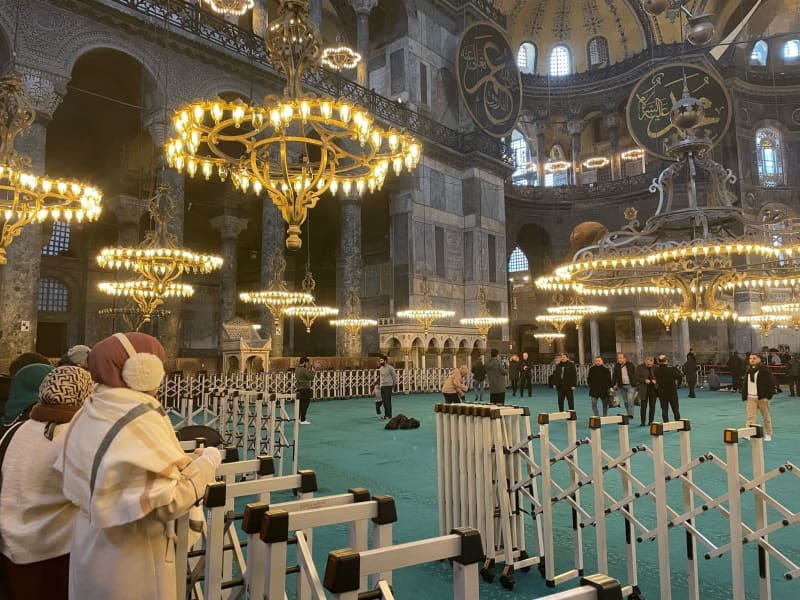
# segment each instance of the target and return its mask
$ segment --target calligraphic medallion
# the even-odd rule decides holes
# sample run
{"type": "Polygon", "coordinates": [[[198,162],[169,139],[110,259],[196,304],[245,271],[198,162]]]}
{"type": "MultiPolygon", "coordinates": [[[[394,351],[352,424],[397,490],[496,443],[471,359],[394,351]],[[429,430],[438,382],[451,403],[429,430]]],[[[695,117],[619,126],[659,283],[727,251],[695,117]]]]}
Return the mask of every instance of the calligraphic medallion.
{"type": "Polygon", "coordinates": [[[520,73],[516,63],[516,57],[502,29],[490,22],[482,21],[473,24],[463,33],[458,48],[456,63],[461,98],[475,124],[485,132],[496,137],[501,137],[509,134],[516,123],[522,102],[522,90],[520,73]]]}
{"type": "Polygon", "coordinates": [[[649,153],[666,160],[674,160],[668,154],[667,149],[686,136],[670,122],[670,111],[674,103],[682,97],[685,76],[690,95],[700,100],[705,108],[705,116],[696,130],[696,135],[710,139],[715,146],[722,138],[730,125],[732,102],[723,82],[714,70],[698,65],[673,63],[664,65],[650,72],[639,81],[631,93],[627,108],[627,121],[629,131],[636,143],[649,153]]]}

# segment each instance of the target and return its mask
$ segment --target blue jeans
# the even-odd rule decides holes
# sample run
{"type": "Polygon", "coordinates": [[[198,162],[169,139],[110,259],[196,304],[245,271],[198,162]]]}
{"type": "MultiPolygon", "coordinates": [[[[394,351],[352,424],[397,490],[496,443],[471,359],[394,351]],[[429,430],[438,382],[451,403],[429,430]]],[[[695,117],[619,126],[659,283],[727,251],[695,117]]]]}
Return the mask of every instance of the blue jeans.
{"type": "Polygon", "coordinates": [[[472,381],[472,388],[476,393],[476,401],[482,402],[482,398],[483,392],[485,386],[485,382],[474,379],[472,381]]]}
{"type": "Polygon", "coordinates": [[[619,388],[621,390],[625,405],[626,409],[626,414],[630,416],[634,415],[634,401],[637,390],[636,386],[626,385],[620,385],[619,388]]]}

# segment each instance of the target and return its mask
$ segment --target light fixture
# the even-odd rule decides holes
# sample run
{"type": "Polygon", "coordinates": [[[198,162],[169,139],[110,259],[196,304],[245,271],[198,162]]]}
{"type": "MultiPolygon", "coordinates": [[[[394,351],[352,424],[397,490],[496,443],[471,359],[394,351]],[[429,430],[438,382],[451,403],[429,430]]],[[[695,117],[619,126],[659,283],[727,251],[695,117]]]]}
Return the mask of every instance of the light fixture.
{"type": "Polygon", "coordinates": [[[153,310],[147,319],[141,309],[135,305],[122,307],[110,307],[101,309],[97,311],[98,316],[114,320],[121,318],[130,331],[139,331],[149,320],[162,319],[168,317],[172,313],[168,310],[153,310]]]}
{"type": "Polygon", "coordinates": [[[548,314],[563,315],[587,316],[606,313],[608,309],[606,306],[579,304],[568,304],[548,307],[547,310],[548,314]]]}
{"type": "Polygon", "coordinates": [[[398,176],[404,169],[410,172],[418,165],[422,147],[414,137],[395,129],[384,130],[374,125],[372,116],[364,109],[343,98],[319,97],[303,91],[301,81],[306,72],[318,68],[321,51],[319,33],[308,17],[308,1],[281,0],[276,18],[270,24],[265,38],[269,55],[278,68],[286,73],[287,84],[283,98],[267,97],[262,104],[249,105],[240,100],[231,102],[221,99],[197,101],[180,107],[174,114],[172,120],[176,135],[165,143],[165,152],[170,166],[193,177],[198,173],[209,180],[213,174],[223,180],[230,177],[236,188],[259,196],[265,191],[279,209],[288,226],[286,247],[295,251],[301,247],[300,226],[325,192],[361,195],[381,188],[390,169],[398,176]]]}
{"type": "Polygon", "coordinates": [[[621,153],[622,160],[629,161],[636,160],[640,160],[644,157],[645,153],[644,149],[638,148],[634,148],[621,153]]]}
{"type": "Polygon", "coordinates": [[[540,323],[545,323],[550,325],[559,332],[562,332],[567,323],[577,323],[583,320],[583,315],[577,314],[563,313],[561,314],[556,314],[536,315],[535,320],[540,323]]]}
{"type": "Polygon", "coordinates": [[[423,277],[421,286],[422,298],[415,308],[396,312],[396,316],[400,318],[417,320],[423,328],[423,332],[427,333],[435,320],[440,319],[451,318],[455,315],[455,311],[434,308],[430,293],[429,281],[427,277],[423,277]]]}
{"type": "Polygon", "coordinates": [[[142,311],[145,322],[149,320],[151,313],[168,297],[190,297],[193,293],[191,286],[179,283],[181,276],[192,274],[207,274],[222,267],[223,259],[219,256],[195,252],[179,245],[176,236],[169,231],[168,223],[176,217],[174,201],[170,193],[171,189],[168,184],[158,184],[155,196],[149,201],[149,210],[152,226],[141,243],[134,247],[103,247],[96,258],[99,267],[110,270],[130,272],[136,276],[136,280],[101,284],[100,290],[108,294],[130,296],[142,311]]]}
{"type": "MultiPolygon", "coordinates": [[[[305,325],[307,334],[311,332],[311,328],[317,318],[334,316],[338,315],[339,310],[337,308],[325,306],[317,306],[313,300],[311,304],[290,306],[284,310],[285,314],[289,316],[297,316],[305,325]]],[[[301,285],[303,291],[313,296],[316,284],[311,271],[309,262],[307,262],[305,275],[301,285]]]]}
{"type": "Polygon", "coordinates": [[[738,322],[748,324],[753,326],[753,328],[758,329],[767,336],[774,327],[783,326],[789,326],[793,320],[791,315],[785,314],[776,314],[767,314],[745,315],[737,317],[738,322]]]}
{"type": "Polygon", "coordinates": [[[254,0],[199,0],[201,5],[205,4],[215,12],[222,15],[229,16],[241,16],[254,7],[254,0]]]}
{"type": "Polygon", "coordinates": [[[25,93],[23,81],[18,74],[0,78],[0,167],[0,216],[3,220],[2,235],[0,239],[0,265],[7,264],[6,249],[28,224],[43,223],[47,219],[69,222],[74,221],[78,223],[97,220],[101,212],[102,193],[94,187],[78,182],[35,175],[29,171],[31,159],[15,151],[15,141],[19,135],[24,135],[33,125],[36,115],[32,104],[25,93]]]}
{"type": "Polygon", "coordinates": [[[289,291],[283,277],[286,267],[286,261],[281,250],[277,248],[271,260],[272,278],[266,290],[240,293],[240,300],[247,303],[264,305],[271,314],[273,318],[275,333],[279,335],[281,331],[281,322],[287,308],[291,306],[311,304],[315,299],[309,292],[289,291]]]}
{"type": "Polygon", "coordinates": [[[351,338],[357,338],[363,328],[378,326],[378,321],[370,318],[362,318],[360,310],[360,299],[356,289],[349,289],[347,302],[349,307],[347,315],[341,319],[331,320],[330,324],[337,328],[341,328],[345,330],[351,338]]]}
{"type": "MultiPolygon", "coordinates": [[[[714,14],[703,14],[695,16],[686,6],[687,0],[641,0],[642,7],[649,14],[653,16],[660,16],[668,10],[674,11],[673,14],[677,14],[677,11],[681,11],[687,16],[687,25],[686,38],[693,46],[702,46],[708,43],[713,37],[715,33],[715,28],[713,22],[714,14]]],[[[674,20],[675,17],[670,17],[674,20]]]]}
{"type": "Polygon", "coordinates": [[[538,340],[543,340],[550,345],[554,340],[559,339],[563,339],[567,336],[563,333],[555,332],[545,332],[543,333],[534,333],[534,338],[538,340]]]}
{"type": "Polygon", "coordinates": [[[493,327],[506,325],[509,321],[508,317],[493,316],[488,307],[487,290],[486,286],[480,285],[478,292],[478,314],[474,317],[464,318],[460,319],[460,324],[476,328],[482,337],[487,338],[489,330],[493,327]]]}
{"type": "Polygon", "coordinates": [[[325,48],[322,52],[322,56],[321,60],[323,65],[336,71],[350,70],[356,67],[362,59],[361,55],[346,45],[344,35],[340,33],[337,37],[337,45],[325,48]]]}
{"type": "Polygon", "coordinates": [[[603,168],[610,164],[610,160],[606,157],[594,157],[585,160],[582,164],[587,169],[598,169],[603,168]]]}
{"type": "Polygon", "coordinates": [[[561,160],[547,161],[544,166],[547,172],[562,172],[567,170],[573,165],[570,162],[561,160]]]}

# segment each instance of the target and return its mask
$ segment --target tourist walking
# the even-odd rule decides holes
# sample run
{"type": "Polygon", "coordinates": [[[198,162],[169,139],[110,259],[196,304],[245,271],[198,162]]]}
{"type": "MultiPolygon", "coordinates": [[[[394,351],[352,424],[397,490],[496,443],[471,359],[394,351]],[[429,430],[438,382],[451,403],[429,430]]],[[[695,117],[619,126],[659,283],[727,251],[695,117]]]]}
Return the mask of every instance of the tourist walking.
{"type": "Polygon", "coordinates": [[[694,353],[689,352],[686,357],[686,361],[683,365],[682,370],[686,380],[689,391],[688,398],[696,398],[695,390],[697,382],[699,368],[694,353]]]}
{"type": "Polygon", "coordinates": [[[776,386],[774,376],[768,366],[762,363],[760,356],[752,353],[749,357],[749,367],[745,374],[742,389],[742,400],[747,403],[746,408],[746,426],[756,425],[756,411],[761,413],[764,430],[764,441],[768,442],[772,440],[773,430],[769,403],[775,392],[776,386]]]}
{"type": "Polygon", "coordinates": [[[476,392],[475,402],[482,402],[482,398],[486,377],[486,367],[483,362],[483,356],[478,356],[471,369],[472,377],[472,389],[476,392]]]}
{"type": "Polygon", "coordinates": [[[313,368],[308,357],[304,356],[300,358],[298,366],[294,370],[295,379],[296,397],[299,404],[299,412],[300,424],[304,425],[311,424],[307,419],[307,414],[313,395],[313,387],[314,375],[313,368]]]}
{"type": "Polygon", "coordinates": [[[522,397],[527,388],[529,398],[532,396],[533,376],[532,364],[530,363],[528,352],[523,352],[519,367],[520,371],[519,379],[520,391],[522,397]]]}
{"type": "Polygon", "coordinates": [[[651,425],[655,418],[656,398],[656,385],[654,359],[653,357],[646,357],[645,362],[637,366],[636,372],[636,376],[638,383],[638,390],[640,405],[640,426],[651,425]]]}
{"type": "Polygon", "coordinates": [[[601,356],[595,356],[593,365],[589,370],[587,376],[587,382],[589,389],[589,393],[592,403],[593,416],[599,416],[598,407],[598,400],[601,404],[602,408],[602,416],[607,416],[609,401],[609,396],[612,387],[611,372],[604,364],[601,356]]]}
{"type": "Polygon", "coordinates": [[[619,353],[617,356],[617,361],[614,367],[612,382],[614,390],[620,389],[623,396],[626,412],[630,420],[633,419],[633,409],[637,383],[634,364],[627,361],[625,354],[619,353]]]}
{"type": "Polygon", "coordinates": [[[498,358],[499,353],[497,349],[492,349],[490,353],[490,359],[486,366],[486,373],[489,385],[490,403],[497,405],[503,405],[505,400],[506,378],[508,371],[500,362],[498,358]]]}
{"type": "Polygon", "coordinates": [[[662,412],[662,422],[669,422],[669,410],[671,407],[675,421],[680,420],[679,402],[677,390],[678,383],[682,380],[682,375],[678,369],[670,366],[666,355],[662,354],[657,357],[659,363],[655,371],[656,386],[662,412]]]}
{"type": "MultiPolygon", "coordinates": [[[[388,363],[388,358],[385,354],[380,357],[378,372],[381,396],[384,414],[383,419],[392,419],[392,393],[398,383],[398,376],[394,367],[388,363]]],[[[379,408],[376,404],[376,410],[379,408]]]]}
{"type": "Polygon", "coordinates": [[[462,402],[468,389],[467,385],[463,382],[468,373],[468,369],[466,365],[462,365],[452,370],[448,375],[444,382],[441,390],[446,403],[455,403],[462,402]]]}
{"type": "Polygon", "coordinates": [[[574,391],[577,386],[577,370],[575,364],[569,360],[568,353],[562,353],[553,374],[553,385],[557,392],[559,412],[563,412],[565,408],[565,398],[568,404],[569,410],[574,410],[574,391]]]}
{"type": "Polygon", "coordinates": [[[515,396],[520,382],[520,360],[518,354],[513,354],[510,358],[508,367],[509,377],[512,389],[512,396],[515,396]]]}

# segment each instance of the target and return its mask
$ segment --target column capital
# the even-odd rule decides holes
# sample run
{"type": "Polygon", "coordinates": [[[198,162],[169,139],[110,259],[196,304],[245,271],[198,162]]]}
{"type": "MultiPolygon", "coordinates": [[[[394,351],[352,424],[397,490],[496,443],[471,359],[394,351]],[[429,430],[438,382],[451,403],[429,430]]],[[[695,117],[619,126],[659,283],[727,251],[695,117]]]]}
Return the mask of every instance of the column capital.
{"type": "Polygon", "coordinates": [[[116,216],[117,220],[120,225],[135,225],[138,227],[142,217],[148,210],[149,206],[149,200],[127,195],[120,194],[104,201],[104,205],[116,216]]]}
{"type": "Polygon", "coordinates": [[[377,7],[378,0],[350,0],[350,3],[356,14],[369,14],[373,8],[377,7]]]}
{"type": "Polygon", "coordinates": [[[567,130],[569,134],[573,136],[581,134],[585,125],[585,121],[581,120],[572,120],[568,121],[567,126],[567,130]]]}
{"type": "Polygon", "coordinates": [[[362,197],[354,192],[348,195],[343,195],[339,197],[339,201],[342,206],[352,205],[361,207],[362,203],[362,197]]]}
{"type": "Polygon", "coordinates": [[[28,97],[34,106],[38,117],[46,122],[51,120],[55,111],[58,107],[66,94],[66,89],[69,79],[34,67],[17,64],[16,69],[22,79],[28,97]]]}
{"type": "Polygon", "coordinates": [[[620,116],[616,113],[610,113],[605,116],[606,126],[610,129],[619,128],[621,124],[621,120],[620,116]]]}
{"type": "Polygon", "coordinates": [[[239,235],[247,226],[249,220],[229,215],[220,215],[209,220],[212,227],[220,233],[221,239],[236,239],[239,235]]]}
{"type": "Polygon", "coordinates": [[[157,147],[159,155],[160,154],[171,132],[171,125],[165,116],[163,110],[157,109],[144,116],[144,126],[150,135],[154,144],[157,147]]]}

